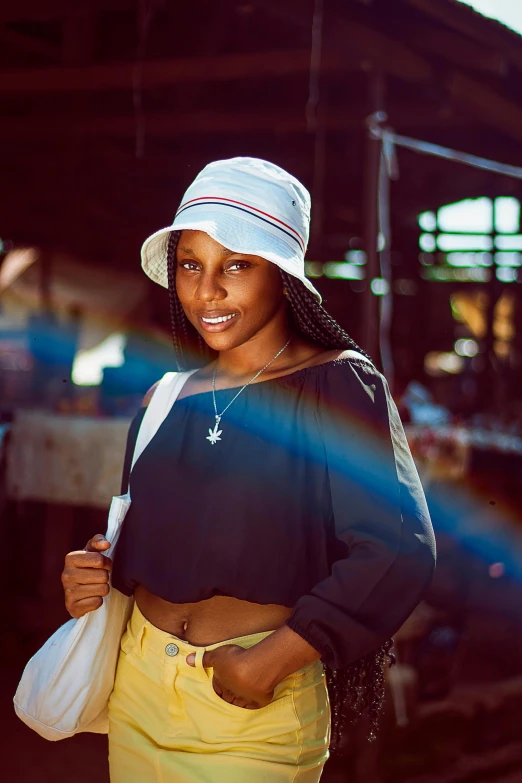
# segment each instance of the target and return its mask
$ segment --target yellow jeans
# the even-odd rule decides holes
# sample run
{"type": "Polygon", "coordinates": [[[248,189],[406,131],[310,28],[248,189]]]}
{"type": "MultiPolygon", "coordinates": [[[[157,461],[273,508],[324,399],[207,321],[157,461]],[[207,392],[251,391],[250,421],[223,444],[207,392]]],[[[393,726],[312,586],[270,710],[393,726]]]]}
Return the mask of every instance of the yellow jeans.
{"type": "Polygon", "coordinates": [[[295,783],[315,783],[320,780],[322,769],[328,755],[330,713],[325,680],[320,662],[315,663],[286,678],[277,686],[273,702],[257,710],[248,710],[225,702],[214,690],[212,683],[213,669],[203,669],[201,662],[204,651],[229,643],[248,648],[259,642],[271,632],[252,634],[205,647],[197,647],[160,630],[147,621],[135,605],[127,630],[122,639],[114,689],[109,702],[109,758],[111,783],[295,783]],[[196,651],[196,668],[187,664],[186,655],[196,651]]]}

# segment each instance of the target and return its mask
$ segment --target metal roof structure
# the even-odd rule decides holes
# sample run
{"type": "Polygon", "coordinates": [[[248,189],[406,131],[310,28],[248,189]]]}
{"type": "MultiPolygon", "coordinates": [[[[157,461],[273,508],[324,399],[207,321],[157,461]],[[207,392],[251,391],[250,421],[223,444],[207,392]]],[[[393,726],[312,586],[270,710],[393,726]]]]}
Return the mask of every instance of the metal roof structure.
{"type": "MultiPolygon", "coordinates": [[[[0,137],[3,201],[0,237],[58,248],[101,262],[127,266],[149,231],[169,222],[184,188],[200,167],[213,158],[247,153],[271,159],[296,173],[313,192],[320,229],[313,231],[312,255],[332,256],[340,234],[356,231],[360,221],[366,117],[373,108],[370,81],[378,72],[380,96],[373,96],[386,111],[395,130],[516,165],[522,136],[522,42],[518,35],[453,0],[325,0],[314,108],[310,102],[310,67],[314,2],[214,2],[199,0],[187,5],[147,0],[89,0],[73,4],[56,0],[5,0],[0,11],[0,99],[2,103],[0,137]]],[[[397,207],[404,221],[425,207],[484,192],[488,174],[445,168],[437,161],[415,159],[415,166],[403,165],[397,207]]]]}
{"type": "MultiPolygon", "coordinates": [[[[62,252],[85,262],[117,270],[138,271],[140,245],[148,234],[170,223],[183,192],[200,168],[213,159],[248,154],[272,160],[295,174],[313,193],[310,260],[340,260],[355,238],[365,247],[375,233],[375,178],[379,146],[368,140],[367,119],[375,110],[385,110],[388,125],[398,133],[518,166],[522,139],[522,37],[454,0],[265,0],[198,0],[182,5],[162,0],[5,0],[0,9],[0,168],[2,172],[1,238],[18,246],[35,245],[48,254],[62,252]]],[[[418,266],[418,213],[462,199],[478,196],[520,195],[520,182],[512,178],[403,150],[399,151],[400,180],[392,186],[392,236],[402,255],[402,276],[416,276],[418,266]]],[[[358,323],[371,324],[376,303],[323,278],[317,282],[335,316],[342,320],[342,308],[358,323]]],[[[423,303],[414,305],[419,318],[423,303]]]]}

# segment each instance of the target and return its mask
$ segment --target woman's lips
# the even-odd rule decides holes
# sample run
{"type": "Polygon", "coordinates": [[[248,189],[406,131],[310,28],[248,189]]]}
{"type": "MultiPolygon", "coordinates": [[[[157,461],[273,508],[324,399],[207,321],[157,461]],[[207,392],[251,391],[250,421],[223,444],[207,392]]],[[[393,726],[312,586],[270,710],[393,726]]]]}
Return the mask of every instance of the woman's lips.
{"type": "Polygon", "coordinates": [[[216,333],[224,331],[231,327],[237,320],[239,314],[235,313],[232,318],[216,323],[211,323],[203,320],[203,316],[198,316],[202,329],[207,332],[212,333],[216,333]]]}

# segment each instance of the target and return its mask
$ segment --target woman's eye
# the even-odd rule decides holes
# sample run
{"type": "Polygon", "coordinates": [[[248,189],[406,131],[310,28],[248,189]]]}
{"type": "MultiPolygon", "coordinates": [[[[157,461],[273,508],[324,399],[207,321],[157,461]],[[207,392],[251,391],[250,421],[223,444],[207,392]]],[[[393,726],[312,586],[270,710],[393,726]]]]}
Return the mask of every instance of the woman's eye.
{"type": "MultiPolygon", "coordinates": [[[[198,263],[190,260],[184,261],[178,261],[178,266],[189,271],[198,271],[200,267],[198,263]]],[[[238,271],[249,267],[252,265],[246,261],[238,261],[230,264],[226,269],[226,271],[238,271]]]]}
{"type": "Polygon", "coordinates": [[[229,267],[228,266],[229,270],[233,270],[235,268],[239,268],[239,269],[243,268],[247,268],[251,265],[248,262],[244,261],[233,262],[229,267]]]}

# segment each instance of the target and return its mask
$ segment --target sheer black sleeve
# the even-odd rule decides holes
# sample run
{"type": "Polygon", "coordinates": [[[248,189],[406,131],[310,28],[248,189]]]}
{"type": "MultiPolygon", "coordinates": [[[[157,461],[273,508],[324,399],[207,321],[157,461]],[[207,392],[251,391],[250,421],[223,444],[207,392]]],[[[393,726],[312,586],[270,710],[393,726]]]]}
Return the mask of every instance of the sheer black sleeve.
{"type": "Polygon", "coordinates": [[[429,585],[435,564],[435,543],[429,514],[424,495],[397,410],[384,377],[368,361],[340,359],[321,377],[317,414],[327,460],[330,489],[332,525],[342,555],[332,563],[330,575],[297,601],[287,625],[304,638],[321,653],[323,662],[333,668],[342,668],[378,648],[397,631],[421,599],[429,585]]]}

